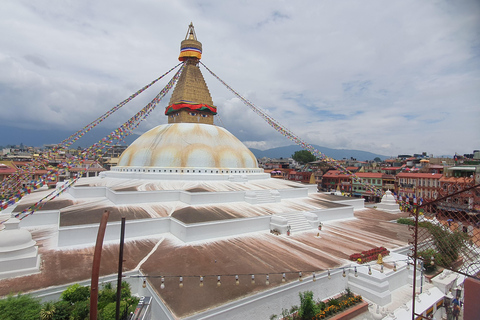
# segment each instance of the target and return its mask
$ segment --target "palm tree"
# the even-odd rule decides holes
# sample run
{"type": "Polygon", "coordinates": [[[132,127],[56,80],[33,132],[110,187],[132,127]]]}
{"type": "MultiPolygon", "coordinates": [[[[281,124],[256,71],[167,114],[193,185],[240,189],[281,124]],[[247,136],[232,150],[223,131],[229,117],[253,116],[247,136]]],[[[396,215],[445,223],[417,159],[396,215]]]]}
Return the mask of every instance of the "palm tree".
{"type": "Polygon", "coordinates": [[[43,306],[40,312],[40,316],[42,320],[49,320],[53,319],[53,316],[55,312],[55,308],[54,304],[50,302],[46,302],[43,306]]]}

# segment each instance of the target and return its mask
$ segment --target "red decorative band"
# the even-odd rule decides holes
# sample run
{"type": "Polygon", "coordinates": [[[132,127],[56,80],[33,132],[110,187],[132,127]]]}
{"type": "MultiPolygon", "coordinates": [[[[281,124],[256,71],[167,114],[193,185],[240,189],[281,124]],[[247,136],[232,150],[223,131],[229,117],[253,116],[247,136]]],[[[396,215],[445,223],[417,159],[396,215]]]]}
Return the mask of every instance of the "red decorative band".
{"type": "Polygon", "coordinates": [[[214,115],[217,114],[217,108],[213,106],[210,106],[206,104],[192,104],[181,103],[177,104],[173,104],[167,107],[165,111],[165,115],[167,115],[175,111],[177,111],[181,109],[188,109],[194,111],[208,111],[214,114],[214,115]]]}

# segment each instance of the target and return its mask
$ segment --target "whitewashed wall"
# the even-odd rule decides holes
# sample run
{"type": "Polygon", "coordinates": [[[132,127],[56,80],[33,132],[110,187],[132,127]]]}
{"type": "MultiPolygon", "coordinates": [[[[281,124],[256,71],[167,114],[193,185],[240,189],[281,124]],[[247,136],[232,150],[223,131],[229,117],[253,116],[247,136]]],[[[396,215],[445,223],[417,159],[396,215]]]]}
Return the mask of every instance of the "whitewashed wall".
{"type": "Polygon", "coordinates": [[[348,277],[342,277],[342,273],[339,269],[331,273],[331,279],[328,279],[326,273],[317,276],[317,281],[313,282],[311,276],[301,281],[294,281],[285,285],[250,296],[192,316],[184,319],[193,320],[201,319],[218,320],[230,319],[233,320],[258,319],[269,319],[272,314],[281,315],[283,309],[289,309],[294,305],[300,306],[299,293],[306,291],[312,291],[314,295],[314,300],[324,300],[340,293],[346,288],[348,277]]]}
{"type": "Polygon", "coordinates": [[[308,197],[308,189],[306,188],[298,188],[292,189],[294,188],[290,189],[280,189],[278,190],[282,199],[296,198],[303,197],[308,197]]]}
{"type": "Polygon", "coordinates": [[[345,200],[335,201],[330,201],[332,202],[346,205],[353,206],[354,208],[354,210],[364,209],[365,208],[364,205],[365,200],[362,198],[353,198],[345,197],[345,200]]]}
{"type": "Polygon", "coordinates": [[[192,205],[197,205],[218,203],[239,202],[245,201],[244,200],[245,191],[221,192],[193,192],[195,193],[187,192],[183,192],[183,190],[180,194],[180,201],[192,205]]]}
{"type": "Polygon", "coordinates": [[[170,233],[171,233],[184,242],[189,242],[216,238],[228,236],[232,236],[246,233],[262,231],[270,231],[270,216],[260,216],[262,217],[235,219],[230,219],[218,221],[192,224],[185,224],[173,218],[171,220],[170,233]]]}
{"type": "MultiPolygon", "coordinates": [[[[58,243],[58,247],[79,246],[93,245],[95,244],[99,226],[98,224],[85,225],[59,228],[58,243]]],[[[125,232],[125,239],[153,236],[157,236],[170,231],[170,218],[160,218],[156,219],[150,219],[132,220],[126,221],[125,232]]],[[[111,222],[107,224],[104,240],[105,242],[112,241],[119,241],[120,235],[121,221],[116,222],[111,222]]]]}
{"type": "Polygon", "coordinates": [[[47,225],[53,225],[58,226],[59,222],[60,210],[40,210],[42,211],[37,211],[33,214],[24,219],[20,223],[20,227],[30,228],[47,225]]]}
{"type": "Polygon", "coordinates": [[[313,211],[309,211],[317,215],[320,222],[323,222],[331,220],[347,219],[354,218],[354,208],[351,206],[346,206],[342,207],[324,209],[321,209],[313,211]]]}
{"type": "Polygon", "coordinates": [[[68,193],[70,193],[73,197],[78,198],[84,198],[101,197],[105,197],[106,195],[106,187],[78,187],[74,186],[67,189],[68,193]]]}

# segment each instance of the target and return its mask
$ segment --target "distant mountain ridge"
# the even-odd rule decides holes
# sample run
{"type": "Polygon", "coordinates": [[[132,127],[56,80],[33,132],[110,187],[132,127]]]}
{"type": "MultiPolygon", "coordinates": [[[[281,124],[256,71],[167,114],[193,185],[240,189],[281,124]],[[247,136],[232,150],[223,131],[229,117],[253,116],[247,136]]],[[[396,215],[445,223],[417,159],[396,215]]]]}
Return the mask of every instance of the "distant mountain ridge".
{"type": "MultiPolygon", "coordinates": [[[[334,149],[320,146],[316,145],[311,145],[316,149],[327,156],[337,160],[354,158],[359,161],[373,160],[377,157],[383,160],[390,158],[387,156],[359,150],[343,149],[334,149]]],[[[303,150],[302,148],[296,145],[290,145],[292,146],[279,147],[265,150],[261,150],[253,148],[250,148],[250,150],[257,158],[261,158],[265,157],[270,158],[289,158],[297,151],[303,150]]]]}

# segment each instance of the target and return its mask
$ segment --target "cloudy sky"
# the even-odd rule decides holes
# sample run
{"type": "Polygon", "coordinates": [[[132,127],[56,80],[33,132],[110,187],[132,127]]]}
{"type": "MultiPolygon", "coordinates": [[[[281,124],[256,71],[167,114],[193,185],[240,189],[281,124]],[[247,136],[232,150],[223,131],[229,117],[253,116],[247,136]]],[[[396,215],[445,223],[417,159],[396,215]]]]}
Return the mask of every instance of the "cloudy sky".
{"type": "MultiPolygon", "coordinates": [[[[177,64],[180,43],[185,37],[189,22],[193,21],[198,39],[203,45],[203,63],[237,91],[309,143],[332,148],[358,149],[388,155],[426,152],[436,155],[464,154],[480,148],[480,0],[456,0],[333,1],[315,0],[295,1],[265,0],[226,1],[216,0],[186,1],[143,0],[137,1],[112,0],[92,1],[36,0],[3,0],[0,12],[0,145],[14,144],[39,145],[59,142],[177,64]]],[[[222,125],[250,147],[264,149],[293,144],[268,125],[202,68],[203,73],[219,111],[222,125]]],[[[128,104],[91,133],[90,140],[98,140],[107,132],[117,127],[151,100],[166,85],[167,78],[128,104]]],[[[168,101],[168,96],[138,129],[137,135],[168,120],[163,114],[168,101]]]]}

